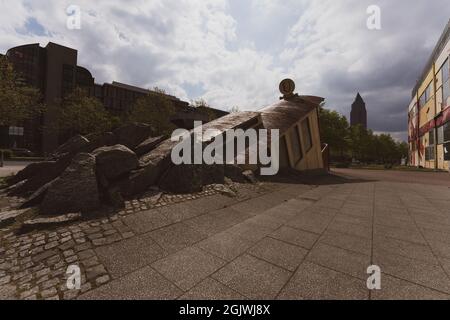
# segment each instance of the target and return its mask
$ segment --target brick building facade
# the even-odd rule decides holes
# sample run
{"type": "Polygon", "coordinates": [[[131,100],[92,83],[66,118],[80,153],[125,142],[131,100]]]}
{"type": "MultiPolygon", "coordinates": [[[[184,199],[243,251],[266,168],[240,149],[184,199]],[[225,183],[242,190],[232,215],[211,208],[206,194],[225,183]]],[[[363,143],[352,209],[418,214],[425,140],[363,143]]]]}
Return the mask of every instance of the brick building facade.
{"type": "MultiPolygon", "coordinates": [[[[21,124],[14,127],[0,127],[0,148],[12,148],[17,147],[29,149],[38,154],[49,154],[62,142],[59,134],[55,134],[53,123],[56,121],[56,112],[63,98],[76,87],[84,88],[90,95],[98,98],[109,112],[116,115],[123,115],[129,112],[137,99],[150,93],[151,91],[141,88],[117,82],[97,84],[90,71],[83,67],[77,65],[77,50],[50,42],[44,48],[37,44],[29,44],[15,47],[8,50],[6,54],[7,59],[13,64],[15,70],[28,85],[38,88],[41,92],[43,101],[47,107],[42,117],[25,121],[21,124]]],[[[190,119],[194,113],[194,119],[204,120],[202,116],[197,114],[193,108],[189,106],[189,103],[181,100],[175,96],[165,95],[173,104],[178,112],[178,118],[173,119],[181,124],[185,114],[189,114],[190,119]]],[[[225,112],[211,108],[215,118],[223,116],[225,112]]]]}

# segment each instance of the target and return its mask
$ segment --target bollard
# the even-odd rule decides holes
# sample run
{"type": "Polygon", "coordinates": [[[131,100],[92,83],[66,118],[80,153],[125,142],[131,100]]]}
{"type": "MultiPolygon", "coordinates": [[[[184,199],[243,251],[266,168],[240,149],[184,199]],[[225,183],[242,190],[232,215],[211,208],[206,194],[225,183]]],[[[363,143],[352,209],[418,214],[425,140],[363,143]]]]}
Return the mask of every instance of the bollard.
{"type": "Polygon", "coordinates": [[[0,153],[0,167],[3,167],[4,165],[4,157],[3,150],[1,150],[0,153]]]}

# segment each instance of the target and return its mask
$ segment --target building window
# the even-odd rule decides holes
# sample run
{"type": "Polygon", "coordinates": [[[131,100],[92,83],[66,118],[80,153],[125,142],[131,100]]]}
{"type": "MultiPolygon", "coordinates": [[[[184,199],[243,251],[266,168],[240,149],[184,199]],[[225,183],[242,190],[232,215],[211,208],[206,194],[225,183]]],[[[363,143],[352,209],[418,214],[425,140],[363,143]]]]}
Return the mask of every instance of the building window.
{"type": "Polygon", "coordinates": [[[434,146],[430,146],[426,148],[425,153],[425,160],[428,161],[434,161],[434,146]]]}
{"type": "Polygon", "coordinates": [[[437,132],[437,143],[438,145],[442,145],[444,142],[444,126],[440,126],[442,127],[438,127],[437,132]]]}
{"type": "Polygon", "coordinates": [[[444,146],[444,161],[450,161],[450,143],[446,143],[444,146]]]}
{"type": "Polygon", "coordinates": [[[434,160],[435,158],[435,148],[434,143],[435,145],[435,139],[434,130],[431,130],[429,133],[429,142],[427,147],[426,148],[425,156],[425,160],[430,161],[434,160]]]}
{"type": "Polygon", "coordinates": [[[419,108],[423,108],[425,106],[426,102],[426,93],[424,92],[419,99],[419,108]]]}
{"type": "Polygon", "coordinates": [[[450,104],[448,100],[450,96],[450,84],[448,80],[446,81],[448,82],[444,83],[442,90],[442,98],[443,108],[448,107],[450,104]]]}
{"type": "Polygon", "coordinates": [[[431,99],[433,95],[432,92],[432,83],[430,83],[422,94],[419,99],[419,108],[423,108],[427,102],[431,99]]]}
{"type": "Polygon", "coordinates": [[[62,86],[62,93],[63,97],[67,95],[72,92],[73,88],[74,80],[74,68],[73,66],[64,64],[63,67],[62,86]]]}
{"type": "Polygon", "coordinates": [[[443,135],[444,143],[449,142],[450,142],[450,122],[447,122],[447,123],[443,125],[443,135]]]}
{"type": "Polygon", "coordinates": [[[448,82],[450,75],[450,68],[449,59],[447,59],[444,63],[441,69],[443,73],[442,76],[442,81],[443,83],[448,82]]]}
{"type": "Polygon", "coordinates": [[[303,151],[302,149],[298,128],[297,126],[292,129],[291,130],[290,137],[293,154],[294,160],[294,165],[298,163],[303,157],[303,151]]]}
{"type": "Polygon", "coordinates": [[[313,144],[310,125],[309,118],[308,118],[304,120],[301,125],[301,130],[304,144],[305,152],[311,151],[313,144]]]}
{"type": "Polygon", "coordinates": [[[429,145],[434,145],[435,143],[435,139],[434,130],[431,130],[429,133],[429,145]]]}
{"type": "Polygon", "coordinates": [[[431,98],[432,96],[432,83],[430,83],[426,89],[425,92],[425,99],[427,103],[431,98]]]}
{"type": "Polygon", "coordinates": [[[411,118],[415,117],[417,114],[417,109],[418,111],[417,104],[418,103],[415,103],[413,108],[411,112],[411,118]]]}
{"type": "Polygon", "coordinates": [[[441,69],[442,77],[442,81],[443,85],[442,90],[442,99],[443,107],[445,107],[449,106],[449,104],[448,100],[450,96],[450,80],[449,82],[450,72],[449,59],[447,59],[441,69]]]}
{"type": "Polygon", "coordinates": [[[9,136],[23,136],[24,134],[24,128],[22,127],[18,127],[13,126],[9,127],[9,136]]]}
{"type": "Polygon", "coordinates": [[[87,87],[89,88],[93,86],[94,85],[94,81],[90,73],[86,70],[80,67],[78,67],[75,69],[76,81],[77,85],[81,87],[87,87]]]}

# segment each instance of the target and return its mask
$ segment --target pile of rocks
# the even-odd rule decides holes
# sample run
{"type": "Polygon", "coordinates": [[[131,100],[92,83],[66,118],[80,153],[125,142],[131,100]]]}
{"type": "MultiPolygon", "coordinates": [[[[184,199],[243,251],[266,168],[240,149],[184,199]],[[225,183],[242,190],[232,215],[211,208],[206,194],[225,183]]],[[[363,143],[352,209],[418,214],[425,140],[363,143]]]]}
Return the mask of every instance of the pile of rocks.
{"type": "Polygon", "coordinates": [[[26,199],[20,208],[39,207],[41,213],[48,215],[57,215],[78,212],[86,215],[98,209],[104,204],[122,207],[126,198],[136,197],[152,188],[174,193],[189,193],[201,191],[204,185],[223,184],[226,177],[238,182],[252,181],[253,177],[237,166],[229,165],[174,165],[171,161],[171,151],[176,143],[163,136],[156,136],[152,127],[148,125],[135,123],[126,125],[108,133],[84,136],[77,135],[57,149],[51,160],[32,164],[8,179],[6,187],[3,191],[9,195],[26,199]]]}

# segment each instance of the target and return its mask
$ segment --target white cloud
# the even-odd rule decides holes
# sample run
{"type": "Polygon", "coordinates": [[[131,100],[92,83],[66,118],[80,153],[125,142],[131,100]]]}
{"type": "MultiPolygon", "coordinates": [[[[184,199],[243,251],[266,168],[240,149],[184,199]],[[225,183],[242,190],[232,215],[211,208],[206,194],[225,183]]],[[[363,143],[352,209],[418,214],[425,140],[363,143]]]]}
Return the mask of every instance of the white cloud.
{"type": "Polygon", "coordinates": [[[65,8],[74,1],[33,1],[27,6],[5,4],[10,12],[20,9],[16,19],[10,21],[1,28],[11,34],[15,28],[25,25],[26,17],[33,16],[53,37],[45,38],[30,34],[19,38],[15,33],[16,42],[2,37],[1,46],[4,50],[20,42],[39,42],[44,46],[48,40],[79,49],[79,63],[88,67],[100,82],[115,80],[147,87],[158,86],[166,88],[185,99],[192,98],[183,88],[184,84],[201,86],[205,90],[204,97],[214,106],[226,108],[230,106],[238,105],[242,108],[257,107],[276,98],[269,96],[278,80],[277,68],[272,65],[272,57],[249,48],[228,49],[230,44],[236,39],[236,22],[227,10],[227,1],[204,0],[192,1],[132,1],[122,2],[114,1],[75,1],[82,9],[82,30],[66,30],[65,25],[66,17],[65,8]]]}

